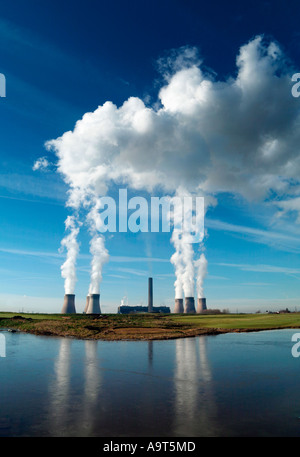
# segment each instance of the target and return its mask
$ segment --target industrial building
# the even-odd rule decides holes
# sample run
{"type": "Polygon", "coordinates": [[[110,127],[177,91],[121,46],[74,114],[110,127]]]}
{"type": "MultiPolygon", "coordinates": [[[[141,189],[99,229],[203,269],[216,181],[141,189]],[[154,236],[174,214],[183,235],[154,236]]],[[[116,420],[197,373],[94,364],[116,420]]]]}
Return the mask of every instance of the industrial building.
{"type": "Polygon", "coordinates": [[[153,306],[153,278],[149,277],[151,278],[148,278],[148,306],[126,306],[122,305],[118,307],[118,314],[122,314],[143,313],[170,313],[170,308],[165,306],[163,306],[157,307],[153,306]]]}

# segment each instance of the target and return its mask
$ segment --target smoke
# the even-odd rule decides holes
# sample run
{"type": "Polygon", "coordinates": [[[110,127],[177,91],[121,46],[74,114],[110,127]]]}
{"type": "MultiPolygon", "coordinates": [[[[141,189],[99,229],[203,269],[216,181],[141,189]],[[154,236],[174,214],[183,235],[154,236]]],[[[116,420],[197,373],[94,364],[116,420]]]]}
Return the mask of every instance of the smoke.
{"type": "Polygon", "coordinates": [[[89,290],[89,294],[100,294],[100,284],[102,280],[102,269],[104,264],[108,261],[109,257],[108,252],[104,244],[104,237],[100,235],[94,235],[90,243],[90,251],[92,255],[91,268],[91,278],[89,290]]]}
{"type": "Polygon", "coordinates": [[[65,228],[69,233],[65,236],[61,242],[61,248],[67,251],[66,255],[66,259],[61,268],[61,274],[65,281],[64,286],[65,290],[65,294],[74,294],[75,286],[77,278],[76,277],[76,263],[79,250],[79,244],[77,239],[79,232],[79,222],[75,216],[68,216],[65,222],[65,228]]]}
{"type": "Polygon", "coordinates": [[[181,232],[175,228],[172,233],[171,240],[174,246],[175,251],[171,258],[171,262],[174,266],[176,279],[174,283],[175,289],[175,298],[183,298],[183,284],[182,280],[184,271],[184,266],[182,261],[181,248],[181,239],[180,241],[181,232]]]}
{"type": "Polygon", "coordinates": [[[174,227],[171,238],[171,243],[173,244],[175,251],[171,258],[171,262],[174,266],[176,279],[174,284],[175,288],[175,298],[183,298],[183,294],[187,297],[193,297],[195,289],[195,273],[194,250],[194,239],[202,241],[204,235],[203,228],[204,212],[204,207],[197,204],[193,205],[193,195],[184,188],[179,187],[176,192],[175,196],[171,200],[173,211],[173,219],[174,227]]]}
{"type": "MultiPolygon", "coordinates": [[[[236,60],[236,71],[234,76],[218,80],[216,74],[205,69],[196,49],[186,47],[172,54],[159,64],[163,78],[163,85],[158,94],[158,101],[149,108],[139,97],[131,97],[119,107],[109,101],[78,120],[73,130],[66,132],[60,137],[47,142],[46,147],[55,151],[58,158],[57,168],[70,188],[69,205],[76,209],[87,204],[90,195],[99,196],[106,194],[111,184],[126,185],[132,189],[152,192],[155,188],[166,194],[174,196],[180,187],[191,193],[205,196],[207,204],[214,203],[218,195],[225,192],[240,195],[250,201],[268,202],[281,209],[281,215],[294,210],[299,211],[300,205],[295,199],[300,196],[300,160],[299,156],[300,132],[298,127],[300,120],[299,101],[291,96],[291,76],[294,72],[277,43],[264,40],[263,36],[258,36],[239,48],[236,60]]],[[[186,292],[191,297],[195,276],[192,246],[187,241],[188,235],[184,233],[180,236],[175,229],[171,240],[175,248],[175,253],[171,260],[175,267],[176,281],[176,296],[186,292]]]]}
{"type": "Polygon", "coordinates": [[[204,290],[203,288],[204,280],[207,274],[207,266],[208,262],[203,252],[199,259],[195,261],[195,265],[197,272],[197,277],[196,281],[197,289],[197,298],[203,298],[204,296],[204,290]]]}
{"type": "Polygon", "coordinates": [[[91,199],[91,203],[92,207],[87,216],[87,221],[89,225],[89,230],[91,235],[90,248],[90,252],[92,256],[91,267],[90,283],[89,290],[89,294],[96,294],[100,293],[100,284],[102,280],[102,273],[103,265],[109,261],[109,255],[107,250],[105,247],[105,241],[104,236],[99,233],[103,227],[103,221],[99,212],[101,205],[101,199],[94,196],[91,199]]]}

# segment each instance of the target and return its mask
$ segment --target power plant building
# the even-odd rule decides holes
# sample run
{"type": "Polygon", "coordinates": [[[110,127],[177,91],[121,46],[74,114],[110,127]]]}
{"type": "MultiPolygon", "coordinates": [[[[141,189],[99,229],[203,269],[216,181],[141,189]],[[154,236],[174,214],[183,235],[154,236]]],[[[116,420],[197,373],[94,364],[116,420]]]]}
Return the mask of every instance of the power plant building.
{"type": "MultiPolygon", "coordinates": [[[[124,305],[118,307],[118,314],[123,314],[142,313],[149,313],[148,308],[148,306],[138,306],[140,305],[134,306],[124,306],[124,305]]],[[[170,308],[166,306],[161,306],[157,307],[153,307],[152,313],[163,313],[167,314],[170,313],[170,308]]]]}
{"type": "Polygon", "coordinates": [[[144,313],[170,313],[170,308],[165,306],[163,306],[157,307],[153,306],[153,278],[149,277],[148,280],[148,306],[119,306],[118,309],[118,314],[144,313]]]}

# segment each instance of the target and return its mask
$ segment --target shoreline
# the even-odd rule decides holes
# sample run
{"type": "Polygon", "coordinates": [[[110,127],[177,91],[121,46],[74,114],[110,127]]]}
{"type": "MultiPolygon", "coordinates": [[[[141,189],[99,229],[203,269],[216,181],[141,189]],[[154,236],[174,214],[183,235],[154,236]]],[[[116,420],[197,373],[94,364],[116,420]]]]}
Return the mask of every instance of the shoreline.
{"type": "Polygon", "coordinates": [[[156,341],[202,336],[212,336],[227,333],[247,333],[270,330],[291,329],[300,329],[300,314],[283,318],[264,316],[264,319],[255,315],[212,315],[208,316],[190,315],[109,315],[89,316],[83,315],[61,316],[55,315],[47,317],[25,317],[25,315],[14,315],[10,317],[2,317],[0,312],[0,331],[19,332],[42,336],[68,337],[80,340],[117,341],[156,341]]]}

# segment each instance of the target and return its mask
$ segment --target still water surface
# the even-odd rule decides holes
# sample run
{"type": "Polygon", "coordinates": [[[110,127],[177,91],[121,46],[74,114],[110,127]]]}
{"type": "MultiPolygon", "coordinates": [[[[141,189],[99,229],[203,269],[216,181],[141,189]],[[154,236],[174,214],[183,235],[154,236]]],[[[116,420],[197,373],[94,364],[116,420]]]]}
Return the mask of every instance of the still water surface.
{"type": "Polygon", "coordinates": [[[123,342],[81,341],[73,339],[35,336],[26,334],[2,332],[6,338],[6,358],[0,358],[0,436],[132,436],[190,437],[204,436],[300,436],[300,359],[291,356],[291,336],[300,330],[278,330],[260,332],[199,337],[164,341],[142,342],[123,342]]]}

